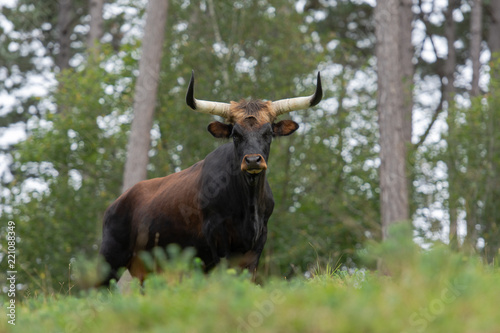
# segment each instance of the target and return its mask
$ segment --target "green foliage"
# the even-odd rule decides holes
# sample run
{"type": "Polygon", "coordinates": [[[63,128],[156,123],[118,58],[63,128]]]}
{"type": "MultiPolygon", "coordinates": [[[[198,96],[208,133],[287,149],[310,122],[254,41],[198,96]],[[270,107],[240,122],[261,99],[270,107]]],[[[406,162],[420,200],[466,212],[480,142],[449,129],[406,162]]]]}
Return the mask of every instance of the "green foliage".
{"type": "Polygon", "coordinates": [[[455,127],[448,137],[450,144],[449,153],[454,163],[455,168],[459,175],[457,180],[459,192],[456,196],[462,199],[462,209],[465,213],[468,226],[468,234],[465,241],[467,246],[474,247],[479,237],[483,239],[485,244],[482,250],[490,262],[500,253],[500,228],[498,222],[500,218],[499,204],[500,192],[500,149],[498,145],[500,137],[497,129],[500,125],[500,81],[497,74],[500,69],[500,60],[496,64],[492,64],[490,94],[472,99],[470,108],[457,108],[452,111],[455,122],[455,127]]]}
{"type": "Polygon", "coordinates": [[[379,224],[378,176],[376,167],[377,151],[377,128],[374,124],[376,112],[370,102],[373,96],[371,92],[363,88],[352,90],[346,86],[356,75],[357,70],[345,69],[332,78],[335,89],[332,98],[340,104],[334,112],[327,106],[299,113],[302,118],[301,126],[308,129],[286,140],[274,141],[270,164],[273,168],[268,175],[278,205],[270,226],[271,236],[266,248],[272,255],[271,261],[284,267],[291,263],[306,270],[316,262],[346,265],[352,267],[359,263],[356,252],[366,239],[377,239],[380,233],[379,224]]]}
{"type": "Polygon", "coordinates": [[[14,331],[19,328],[31,332],[103,332],[107,331],[136,332],[374,332],[496,332],[499,325],[496,306],[500,293],[500,270],[485,265],[476,257],[465,257],[439,245],[426,252],[412,244],[410,228],[406,227],[391,231],[395,240],[382,245],[374,244],[369,247],[368,253],[382,255],[384,262],[397,264],[398,270],[391,277],[363,271],[318,275],[308,280],[299,277],[289,281],[273,278],[260,285],[251,283],[247,275],[237,275],[222,268],[207,276],[195,271],[176,280],[171,279],[168,272],[149,277],[142,289],[136,282],[128,293],[122,295],[114,286],[111,290],[83,292],[78,296],[27,297],[18,305],[16,328],[9,327],[5,320],[0,323],[0,331],[14,331]]]}
{"type": "Polygon", "coordinates": [[[65,105],[65,113],[49,114],[35,121],[32,132],[28,139],[17,146],[12,168],[15,178],[9,187],[11,195],[2,200],[13,210],[3,212],[2,219],[15,221],[18,240],[18,262],[20,266],[20,279],[26,288],[46,291],[67,291],[69,282],[68,270],[70,259],[78,254],[89,256],[96,254],[101,231],[102,215],[109,202],[115,198],[121,185],[121,174],[115,171],[122,169],[125,151],[127,124],[123,124],[120,118],[131,103],[127,91],[110,93],[107,87],[114,86],[126,73],[110,74],[98,64],[89,63],[83,71],[67,70],[59,76],[60,89],[53,95],[59,106],[65,105]]]}
{"type": "MultiPolygon", "coordinates": [[[[446,165],[453,168],[452,172],[455,176],[448,179],[451,185],[444,184],[443,178],[427,179],[428,191],[415,195],[415,201],[421,209],[427,209],[429,202],[439,201],[445,204],[444,208],[448,208],[450,204],[450,197],[458,203],[458,211],[460,215],[460,221],[466,225],[467,234],[464,239],[459,241],[464,251],[479,251],[490,263],[500,254],[499,201],[500,195],[499,190],[500,180],[499,176],[500,164],[498,143],[500,139],[497,129],[500,124],[500,80],[497,73],[500,67],[500,61],[496,63],[491,63],[491,80],[488,94],[472,98],[469,105],[455,105],[449,109],[448,113],[450,128],[445,136],[447,144],[438,143],[424,147],[416,158],[420,160],[417,175],[417,180],[433,174],[432,170],[436,170],[446,165]],[[452,193],[443,194],[443,189],[453,189],[452,193]]],[[[439,233],[442,229],[441,221],[437,219],[429,219],[430,225],[430,233],[439,233]]]]}
{"type": "MultiPolygon", "coordinates": [[[[44,99],[39,97],[44,95],[48,85],[54,85],[53,73],[59,49],[56,45],[59,41],[58,20],[59,2],[55,1],[48,2],[43,6],[39,6],[31,0],[17,0],[14,7],[2,6],[1,16],[3,20],[11,23],[12,31],[6,23],[7,30],[0,29],[0,69],[1,73],[0,86],[0,91],[4,91],[16,98],[13,111],[0,113],[0,128],[21,122],[26,123],[34,115],[45,114],[47,110],[47,103],[43,103],[44,99]],[[26,94],[26,87],[34,92],[26,94]]],[[[66,28],[73,36],[69,52],[73,55],[84,51],[86,34],[80,29],[74,29],[81,24],[87,12],[88,1],[82,0],[74,0],[70,13],[71,17],[70,23],[66,28]]]]}

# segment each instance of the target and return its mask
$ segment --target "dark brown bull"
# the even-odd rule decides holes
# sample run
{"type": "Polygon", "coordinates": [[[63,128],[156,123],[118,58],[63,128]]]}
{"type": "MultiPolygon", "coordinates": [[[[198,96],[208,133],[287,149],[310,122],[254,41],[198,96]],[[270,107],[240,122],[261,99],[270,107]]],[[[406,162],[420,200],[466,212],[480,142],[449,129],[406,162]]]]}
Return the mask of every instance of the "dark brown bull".
{"type": "Polygon", "coordinates": [[[191,78],[186,98],[187,104],[195,111],[221,116],[226,119],[227,124],[215,121],[209,124],[208,130],[215,138],[232,138],[232,142],[223,145],[207,155],[205,159],[182,171],[168,176],[139,182],[120,196],[105,212],[102,243],[100,251],[110,266],[111,272],[102,284],[107,285],[112,278],[118,279],[117,272],[120,267],[127,267],[132,275],[143,280],[147,272],[138,255],[140,251],[148,251],[157,246],[163,247],[174,242],[183,247],[194,247],[207,272],[223,258],[239,257],[240,266],[255,273],[267,236],[267,223],[274,206],[273,196],[266,178],[267,161],[273,137],[290,135],[299,127],[293,120],[285,120],[275,123],[276,118],[282,114],[316,105],[322,98],[321,80],[318,72],[316,91],[313,95],[271,102],[258,100],[226,103],[203,101],[194,98],[194,74],[191,78]]]}

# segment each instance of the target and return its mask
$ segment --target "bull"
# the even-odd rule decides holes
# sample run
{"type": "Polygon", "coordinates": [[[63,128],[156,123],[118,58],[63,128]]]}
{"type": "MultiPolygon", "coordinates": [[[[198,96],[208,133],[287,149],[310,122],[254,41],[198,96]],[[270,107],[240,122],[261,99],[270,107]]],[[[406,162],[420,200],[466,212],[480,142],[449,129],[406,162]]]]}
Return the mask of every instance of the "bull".
{"type": "Polygon", "coordinates": [[[108,285],[111,279],[118,279],[118,269],[127,268],[131,275],[143,281],[148,272],[139,255],[140,251],[151,251],[155,246],[164,247],[173,242],[183,248],[192,247],[203,263],[205,271],[209,271],[223,258],[237,258],[239,266],[255,273],[267,238],[267,224],[274,207],[273,196],[266,175],[271,143],[274,137],[291,135],[300,126],[292,120],[275,121],[278,116],[296,110],[304,109],[318,104],[322,97],[321,77],[318,72],[316,90],[313,95],[274,101],[253,100],[225,103],[199,100],[194,97],[194,71],[190,80],[186,97],[187,105],[195,111],[219,116],[225,119],[225,123],[215,121],[208,124],[208,131],[216,138],[231,138],[232,142],[226,143],[209,153],[205,159],[182,171],[164,177],[141,181],[126,191],[107,208],[104,217],[102,242],[100,252],[110,267],[110,272],[101,285],[108,285]]]}

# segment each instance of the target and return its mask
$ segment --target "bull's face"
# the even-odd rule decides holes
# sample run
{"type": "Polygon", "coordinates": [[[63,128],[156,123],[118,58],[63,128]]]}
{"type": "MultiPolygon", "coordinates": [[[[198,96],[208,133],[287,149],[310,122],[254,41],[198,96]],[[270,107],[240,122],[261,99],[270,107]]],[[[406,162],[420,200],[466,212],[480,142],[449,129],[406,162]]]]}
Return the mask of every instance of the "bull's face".
{"type": "Polygon", "coordinates": [[[241,123],[231,124],[226,124],[219,122],[212,122],[208,127],[209,132],[215,137],[220,138],[232,138],[236,161],[240,166],[241,172],[247,176],[257,176],[267,169],[267,163],[269,156],[270,148],[273,137],[290,135],[298,129],[298,124],[291,120],[284,120],[277,123],[269,123],[259,124],[258,119],[252,116],[244,119],[241,123]]]}
{"type": "Polygon", "coordinates": [[[241,164],[241,171],[245,176],[254,178],[266,171],[272,137],[289,135],[297,130],[298,124],[290,120],[285,120],[275,123],[276,118],[281,115],[293,111],[311,107],[319,103],[322,97],[322,91],[320,75],[318,72],[316,91],[312,96],[298,97],[271,102],[258,100],[224,103],[200,100],[194,98],[194,72],[190,81],[186,98],[187,103],[194,111],[220,116],[226,119],[226,124],[219,122],[212,122],[208,127],[209,133],[218,138],[232,138],[233,142],[236,161],[241,164]]]}

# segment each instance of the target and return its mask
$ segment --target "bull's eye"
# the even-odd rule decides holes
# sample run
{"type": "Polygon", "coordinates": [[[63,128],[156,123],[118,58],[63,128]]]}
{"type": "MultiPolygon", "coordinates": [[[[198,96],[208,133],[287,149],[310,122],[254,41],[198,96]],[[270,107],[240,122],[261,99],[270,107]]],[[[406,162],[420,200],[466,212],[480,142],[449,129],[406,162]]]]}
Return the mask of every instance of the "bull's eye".
{"type": "Polygon", "coordinates": [[[267,142],[268,142],[272,141],[273,135],[272,128],[268,128],[262,132],[262,138],[267,142]]]}
{"type": "Polygon", "coordinates": [[[242,141],[243,139],[243,138],[241,134],[235,131],[233,131],[232,136],[234,142],[237,143],[242,141]]]}

